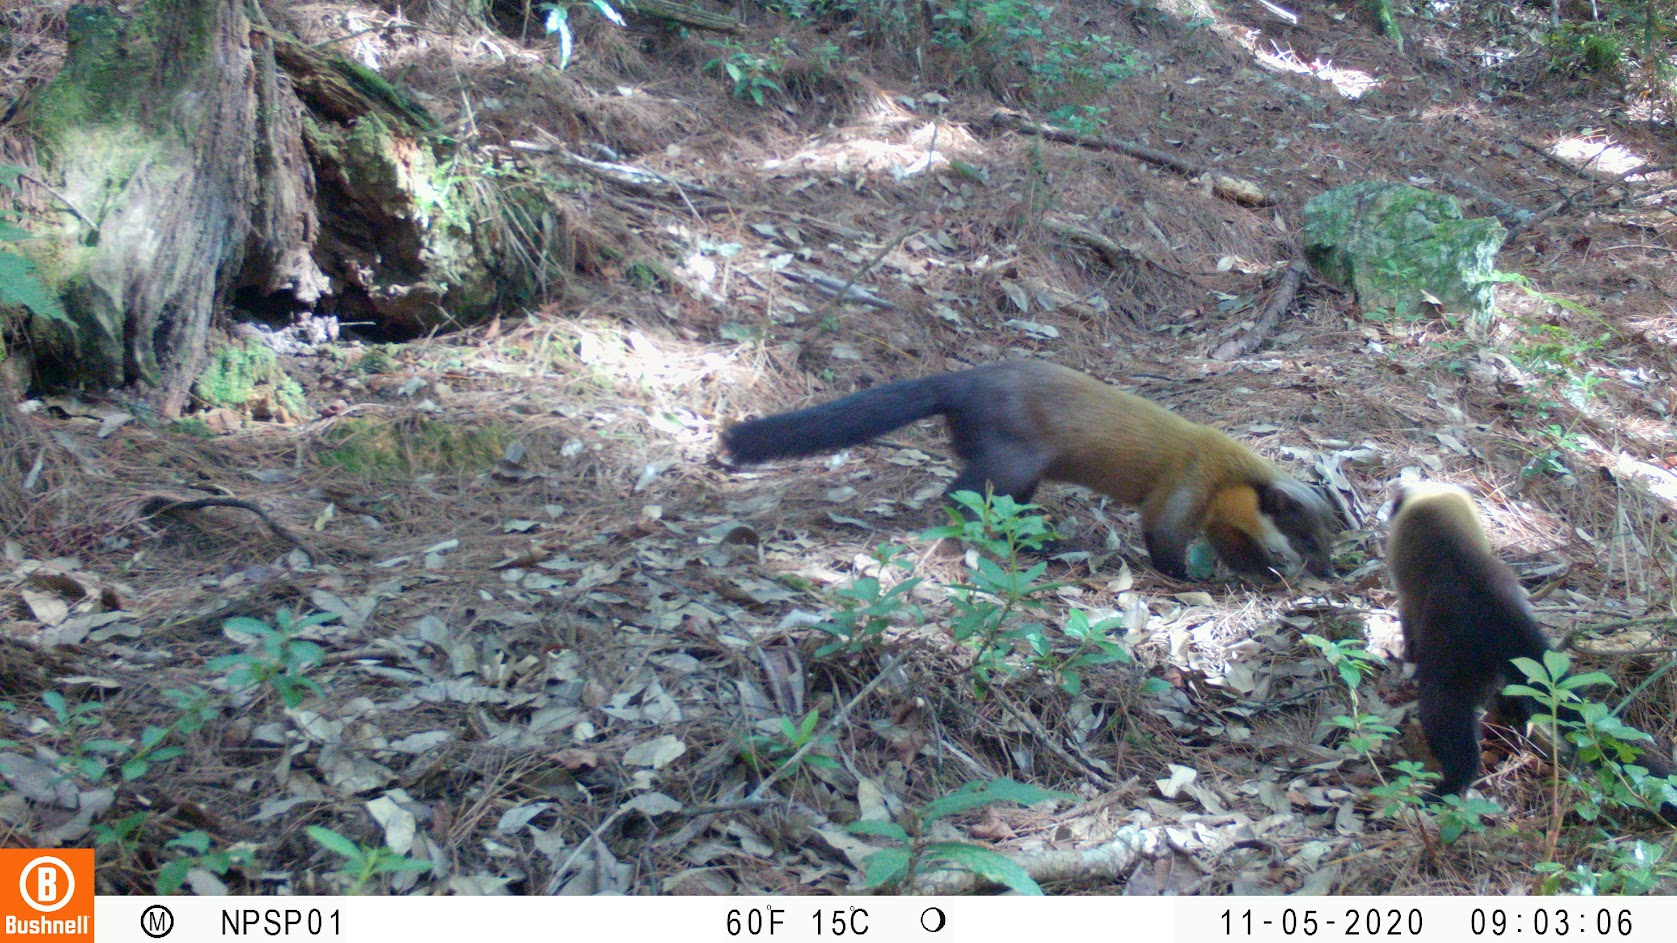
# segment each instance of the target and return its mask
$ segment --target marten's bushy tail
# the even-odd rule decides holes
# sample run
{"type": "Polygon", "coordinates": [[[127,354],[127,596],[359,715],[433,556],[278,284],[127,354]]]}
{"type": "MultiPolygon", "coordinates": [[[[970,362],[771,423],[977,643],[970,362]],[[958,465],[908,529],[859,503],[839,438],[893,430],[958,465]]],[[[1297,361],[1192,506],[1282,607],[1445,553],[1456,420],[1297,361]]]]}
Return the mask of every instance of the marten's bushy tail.
{"type": "Polygon", "coordinates": [[[829,452],[854,446],[920,419],[949,411],[965,372],[887,383],[813,407],[750,420],[729,427],[722,434],[723,443],[735,462],[750,463],[829,452]]]}

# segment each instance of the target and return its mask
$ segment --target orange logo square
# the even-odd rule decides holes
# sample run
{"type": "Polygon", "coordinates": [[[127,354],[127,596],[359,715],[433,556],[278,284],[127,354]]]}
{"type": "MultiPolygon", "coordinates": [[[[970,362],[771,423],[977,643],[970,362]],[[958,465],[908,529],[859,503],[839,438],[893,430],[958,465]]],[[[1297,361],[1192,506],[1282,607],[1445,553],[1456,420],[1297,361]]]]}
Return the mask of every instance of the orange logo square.
{"type": "Polygon", "coordinates": [[[94,850],[71,849],[0,849],[0,937],[15,939],[21,937],[48,943],[92,943],[94,904],[94,850]]]}

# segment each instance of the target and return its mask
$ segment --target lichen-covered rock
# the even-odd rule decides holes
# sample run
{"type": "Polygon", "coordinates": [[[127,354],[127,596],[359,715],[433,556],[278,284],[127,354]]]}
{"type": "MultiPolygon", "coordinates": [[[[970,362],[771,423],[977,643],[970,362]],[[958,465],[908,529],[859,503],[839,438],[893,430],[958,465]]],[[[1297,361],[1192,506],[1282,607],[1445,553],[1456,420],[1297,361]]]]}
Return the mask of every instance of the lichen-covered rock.
{"type": "Polygon", "coordinates": [[[1353,184],[1318,195],[1304,206],[1305,256],[1315,271],[1330,283],[1352,290],[1364,311],[1383,309],[1399,317],[1423,311],[1428,294],[1450,313],[1467,314],[1480,324],[1494,313],[1493,283],[1494,259],[1507,233],[1494,218],[1464,219],[1457,200],[1407,185],[1373,181],[1353,184]]]}

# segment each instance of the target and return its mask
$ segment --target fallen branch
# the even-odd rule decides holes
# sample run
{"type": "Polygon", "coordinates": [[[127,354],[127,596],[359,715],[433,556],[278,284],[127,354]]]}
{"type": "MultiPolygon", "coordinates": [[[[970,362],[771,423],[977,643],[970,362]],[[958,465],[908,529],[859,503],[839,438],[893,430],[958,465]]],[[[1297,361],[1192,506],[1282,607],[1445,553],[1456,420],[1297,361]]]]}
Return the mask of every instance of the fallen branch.
{"type": "Polygon", "coordinates": [[[1016,132],[1038,136],[1048,140],[1091,148],[1116,151],[1145,162],[1173,170],[1187,177],[1209,179],[1213,194],[1244,206],[1268,206],[1276,201],[1258,185],[1243,179],[1216,173],[1209,168],[1171,154],[1138,144],[1110,137],[1077,134],[1059,127],[1031,121],[1016,113],[1004,110],[992,113],[991,122],[995,126],[1016,132]]]}
{"type": "Polygon", "coordinates": [[[146,500],[141,507],[141,513],[144,518],[151,518],[175,515],[211,507],[227,507],[245,510],[254,514],[265,523],[273,534],[307,555],[311,563],[319,563],[322,558],[311,546],[272,518],[268,513],[253,503],[235,498],[215,497],[185,500],[177,500],[161,496],[155,496],[146,500]]]}
{"type": "Polygon", "coordinates": [[[1095,251],[1110,268],[1121,271],[1141,258],[1136,254],[1105,236],[1090,230],[1052,219],[1043,219],[1042,224],[1043,228],[1071,242],[1075,242],[1095,251]]]}
{"type": "Polygon", "coordinates": [[[1257,348],[1269,335],[1278,321],[1280,315],[1291,303],[1306,271],[1306,263],[1296,260],[1288,265],[1274,295],[1255,321],[1252,329],[1223,344],[1211,354],[1213,360],[1228,361],[1244,355],[1257,348]]]}
{"type": "Polygon", "coordinates": [[[552,155],[565,165],[588,173],[602,181],[632,192],[657,197],[677,196],[685,201],[688,194],[716,196],[713,192],[698,184],[680,181],[658,173],[628,164],[593,160],[573,153],[562,146],[516,140],[509,142],[509,146],[520,151],[552,155]]]}
{"type": "Polygon", "coordinates": [[[1511,230],[1518,228],[1524,229],[1535,213],[1517,206],[1493,195],[1471,181],[1463,178],[1447,175],[1442,179],[1450,188],[1466,194],[1484,203],[1499,220],[1511,230]]]}
{"type": "Polygon", "coordinates": [[[809,285],[831,299],[825,308],[830,309],[836,300],[859,304],[883,310],[891,310],[895,307],[893,303],[874,294],[866,288],[855,284],[856,279],[865,273],[871,265],[856,272],[849,281],[842,281],[836,277],[805,267],[800,269],[784,268],[780,274],[790,280],[809,285]]]}
{"type": "Polygon", "coordinates": [[[617,7],[626,14],[670,20],[697,29],[736,35],[744,32],[744,27],[734,18],[720,14],[662,0],[618,0],[617,7]]]}
{"type": "MultiPolygon", "coordinates": [[[[1132,824],[1123,827],[1107,842],[1090,848],[1069,850],[1049,850],[1009,856],[1011,860],[1022,868],[1038,883],[1065,881],[1110,882],[1125,877],[1142,857],[1153,838],[1153,830],[1132,824]]],[[[990,886],[988,879],[966,871],[940,871],[920,875],[903,889],[906,894],[969,894],[990,886]]]]}
{"type": "Polygon", "coordinates": [[[1559,214],[1570,204],[1570,198],[1557,201],[1545,209],[1532,214],[1517,225],[1509,228],[1505,242],[1511,242],[1526,230],[1559,214]]]}
{"type": "Polygon", "coordinates": [[[1006,711],[1031,732],[1038,742],[1066,761],[1103,790],[1111,790],[1115,785],[1107,775],[1094,765],[1094,761],[1074,744],[1064,744],[1032,714],[1015,704],[998,689],[993,688],[991,692],[1006,711]]]}
{"type": "Polygon", "coordinates": [[[19,174],[17,179],[35,185],[62,204],[80,222],[91,231],[98,231],[98,224],[81,211],[69,198],[45,182],[29,174],[19,174]]]}

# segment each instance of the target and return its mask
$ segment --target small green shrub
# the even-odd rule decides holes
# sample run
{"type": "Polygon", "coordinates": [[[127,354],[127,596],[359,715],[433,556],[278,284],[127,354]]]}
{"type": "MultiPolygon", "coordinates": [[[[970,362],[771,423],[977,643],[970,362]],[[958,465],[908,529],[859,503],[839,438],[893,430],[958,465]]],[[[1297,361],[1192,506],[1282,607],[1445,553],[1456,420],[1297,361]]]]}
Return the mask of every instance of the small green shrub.
{"type": "Polygon", "coordinates": [[[359,895],[373,879],[382,875],[430,870],[433,864],[428,860],[416,860],[381,846],[362,846],[334,830],[320,826],[308,826],[305,831],[311,839],[328,851],[343,859],[336,873],[347,883],[349,895],[359,895]]]}
{"type": "Polygon", "coordinates": [[[231,693],[261,686],[271,687],[288,709],[301,705],[306,693],[319,696],[323,693],[318,683],[305,675],[307,671],[322,664],[325,654],[318,644],[295,637],[308,629],[330,622],[337,617],[328,613],[317,613],[294,620],[289,609],[281,608],[276,614],[274,624],[251,617],[236,617],[223,622],[224,631],[249,636],[255,644],[254,651],[219,657],[207,663],[210,670],[225,672],[225,679],[231,693]]]}
{"type": "Polygon", "coordinates": [[[773,55],[763,55],[747,51],[738,40],[712,41],[724,53],[708,61],[703,67],[704,72],[722,72],[733,84],[731,93],[735,98],[752,100],[759,108],[764,106],[766,93],[780,94],[782,87],[775,79],[784,69],[784,59],[773,55]]]}

